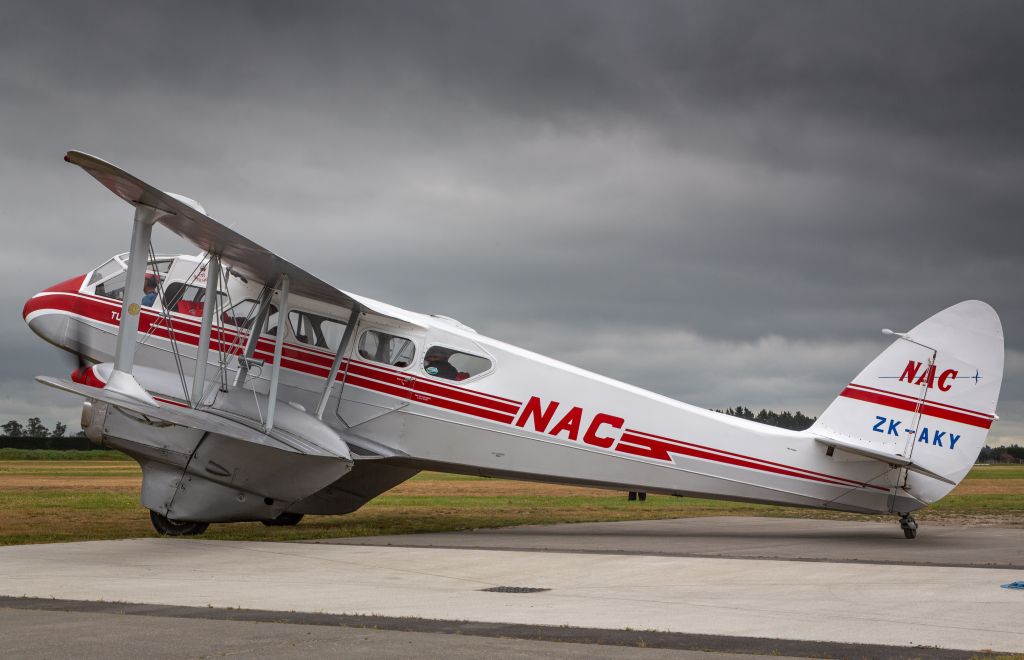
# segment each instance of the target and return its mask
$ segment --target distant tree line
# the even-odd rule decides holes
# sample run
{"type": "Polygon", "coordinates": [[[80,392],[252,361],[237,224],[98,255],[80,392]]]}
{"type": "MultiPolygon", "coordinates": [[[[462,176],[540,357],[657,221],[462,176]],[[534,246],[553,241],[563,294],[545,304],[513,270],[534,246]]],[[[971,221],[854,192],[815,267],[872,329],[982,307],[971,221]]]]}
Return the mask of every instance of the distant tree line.
{"type": "MultiPolygon", "coordinates": [[[[715,411],[718,412],[774,426],[798,431],[808,429],[817,418],[809,417],[798,411],[794,413],[786,411],[779,413],[763,409],[756,414],[751,410],[743,406],[715,411]]],[[[1015,444],[1009,446],[991,447],[986,446],[981,448],[977,463],[1024,463],[1024,448],[1015,444]]]]}
{"type": "Polygon", "coordinates": [[[722,410],[715,410],[717,412],[765,424],[796,431],[807,430],[814,422],[817,417],[808,417],[799,411],[792,413],[788,411],[778,412],[762,409],[756,414],[750,409],[743,406],[722,410]]]}
{"type": "MultiPolygon", "coordinates": [[[[5,437],[58,438],[65,437],[67,430],[66,424],[57,421],[52,432],[46,426],[42,424],[40,418],[36,417],[30,417],[25,425],[16,420],[11,420],[2,425],[3,434],[5,437]]],[[[84,435],[84,433],[79,433],[79,435],[84,435]]]]}
{"type": "Polygon", "coordinates": [[[26,423],[15,420],[11,420],[0,426],[2,433],[0,437],[0,448],[31,449],[81,450],[96,449],[81,431],[73,435],[67,435],[67,425],[59,421],[54,424],[53,431],[46,427],[38,417],[30,417],[26,423]]]}
{"type": "Polygon", "coordinates": [[[1008,446],[990,447],[986,446],[981,449],[977,462],[982,463],[1019,463],[1024,462],[1024,448],[1015,444],[1008,446]]]}

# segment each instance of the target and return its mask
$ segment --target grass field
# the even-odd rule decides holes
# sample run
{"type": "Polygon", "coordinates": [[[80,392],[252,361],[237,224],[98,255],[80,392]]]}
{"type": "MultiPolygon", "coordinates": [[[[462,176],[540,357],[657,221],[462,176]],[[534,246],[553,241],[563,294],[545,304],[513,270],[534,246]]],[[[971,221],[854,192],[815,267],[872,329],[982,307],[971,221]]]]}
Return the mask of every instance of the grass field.
{"type": "MultiPolygon", "coordinates": [[[[257,523],[211,525],[204,539],[285,540],[460,530],[526,524],[734,515],[869,519],[873,517],[782,507],[652,495],[644,502],[628,502],[624,492],[539,484],[432,473],[423,473],[347,516],[311,516],[295,527],[268,528],[257,523]]],[[[137,464],[111,452],[68,452],[86,460],[62,460],[61,452],[49,452],[48,460],[18,460],[23,458],[0,452],[0,545],[155,536],[147,512],[138,502],[141,474],[137,464]]],[[[932,524],[955,523],[1024,527],[1024,466],[978,466],[946,499],[914,515],[932,524]]]]}
{"type": "Polygon", "coordinates": [[[30,449],[0,448],[0,461],[20,461],[24,460],[37,461],[68,460],[86,460],[119,461],[130,460],[128,456],[118,451],[105,449],[89,450],[64,450],[30,449]]]}

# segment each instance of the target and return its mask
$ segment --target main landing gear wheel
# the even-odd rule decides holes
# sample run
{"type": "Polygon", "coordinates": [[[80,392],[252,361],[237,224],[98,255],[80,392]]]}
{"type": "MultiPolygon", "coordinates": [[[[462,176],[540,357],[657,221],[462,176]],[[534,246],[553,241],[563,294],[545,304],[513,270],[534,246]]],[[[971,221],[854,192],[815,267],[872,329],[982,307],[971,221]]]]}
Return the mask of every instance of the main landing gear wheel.
{"type": "Polygon", "coordinates": [[[161,535],[174,536],[185,536],[200,535],[204,533],[208,527],[209,523],[201,522],[181,522],[172,520],[152,510],[150,514],[152,524],[155,530],[161,535]]]}
{"type": "Polygon", "coordinates": [[[918,525],[914,518],[907,514],[901,514],[900,519],[900,525],[904,533],[906,539],[914,539],[917,533],[918,525]]]}
{"type": "Polygon", "coordinates": [[[284,512],[272,520],[266,520],[262,521],[265,526],[293,526],[298,524],[303,518],[303,514],[288,512],[284,512]]]}

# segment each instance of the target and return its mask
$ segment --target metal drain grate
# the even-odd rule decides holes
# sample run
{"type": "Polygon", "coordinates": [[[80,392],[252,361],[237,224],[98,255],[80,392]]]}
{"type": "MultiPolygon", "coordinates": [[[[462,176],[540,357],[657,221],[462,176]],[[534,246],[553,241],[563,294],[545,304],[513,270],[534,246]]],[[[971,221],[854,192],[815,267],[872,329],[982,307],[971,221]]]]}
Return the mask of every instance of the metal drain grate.
{"type": "Polygon", "coordinates": [[[1016,581],[1010,583],[1001,585],[1002,588],[1024,590],[1024,581],[1016,581]]]}
{"type": "Polygon", "coordinates": [[[498,586],[482,589],[479,591],[506,593],[532,593],[550,591],[550,588],[525,587],[504,586],[498,586]]]}

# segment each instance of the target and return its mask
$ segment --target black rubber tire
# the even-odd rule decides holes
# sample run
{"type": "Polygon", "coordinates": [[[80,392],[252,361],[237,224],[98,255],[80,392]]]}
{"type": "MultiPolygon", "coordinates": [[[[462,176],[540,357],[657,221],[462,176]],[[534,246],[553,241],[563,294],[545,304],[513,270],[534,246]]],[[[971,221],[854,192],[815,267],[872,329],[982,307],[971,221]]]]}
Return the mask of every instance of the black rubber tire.
{"type": "Polygon", "coordinates": [[[269,527],[274,526],[295,526],[302,520],[304,516],[303,514],[288,512],[282,512],[277,518],[268,521],[266,520],[262,521],[264,525],[269,527]]]}
{"type": "Polygon", "coordinates": [[[915,539],[917,532],[917,530],[908,527],[904,527],[903,530],[906,539],[915,539]]]}
{"type": "Polygon", "coordinates": [[[172,520],[152,510],[150,514],[152,524],[155,530],[161,535],[174,536],[189,536],[200,535],[204,533],[208,527],[210,523],[200,522],[181,522],[172,520]]]}

